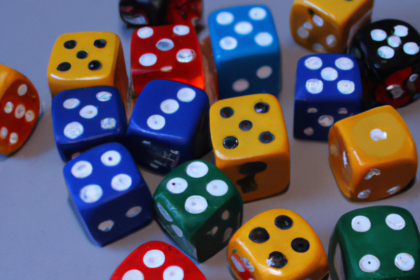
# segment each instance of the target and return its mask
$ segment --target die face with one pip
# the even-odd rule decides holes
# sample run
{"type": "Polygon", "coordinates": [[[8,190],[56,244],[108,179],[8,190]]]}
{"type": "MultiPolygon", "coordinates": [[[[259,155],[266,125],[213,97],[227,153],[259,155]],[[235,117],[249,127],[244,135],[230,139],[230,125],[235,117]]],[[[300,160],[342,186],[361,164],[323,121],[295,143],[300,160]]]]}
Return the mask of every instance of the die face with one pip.
{"type": "Polygon", "coordinates": [[[76,158],[68,162],[64,167],[64,177],[75,206],[91,238],[100,246],[104,246],[122,237],[143,226],[152,220],[152,200],[149,188],[139,172],[135,163],[127,149],[119,143],[107,143],[88,150],[76,158]]]}
{"type": "Polygon", "coordinates": [[[359,280],[363,279],[368,280],[392,280],[390,279],[409,280],[420,279],[420,240],[417,226],[413,217],[408,211],[400,207],[386,206],[375,206],[355,210],[343,215],[339,220],[330,241],[328,257],[329,261],[332,280],[339,280],[336,270],[334,259],[337,244],[339,244],[341,250],[342,262],[344,267],[345,279],[350,280],[359,280]]]}
{"type": "Polygon", "coordinates": [[[321,242],[316,232],[306,220],[291,210],[283,209],[272,209],[264,212],[254,217],[240,228],[232,237],[228,245],[227,254],[228,263],[234,276],[238,280],[246,280],[253,279],[258,280],[291,279],[302,280],[306,279],[321,280],[327,280],[329,271],[327,258],[321,242]]]}
{"type": "Polygon", "coordinates": [[[269,94],[256,94],[221,100],[213,104],[210,110],[210,129],[216,164],[235,184],[245,202],[267,197],[284,191],[288,186],[290,179],[290,156],[287,132],[280,104],[274,96],[269,94]]]}
{"type": "Polygon", "coordinates": [[[407,186],[415,176],[417,170],[418,160],[416,147],[410,131],[402,118],[395,109],[387,105],[370,110],[337,122],[331,129],[329,135],[329,153],[330,165],[338,186],[344,195],[351,200],[358,201],[372,201],[387,197],[400,191],[407,186]]]}
{"type": "Polygon", "coordinates": [[[154,205],[159,222],[181,248],[190,256],[201,263],[211,257],[226,246],[231,235],[240,227],[242,219],[243,204],[240,194],[227,176],[215,166],[203,161],[191,161],[181,165],[169,173],[158,186],[154,194],[154,205]]]}

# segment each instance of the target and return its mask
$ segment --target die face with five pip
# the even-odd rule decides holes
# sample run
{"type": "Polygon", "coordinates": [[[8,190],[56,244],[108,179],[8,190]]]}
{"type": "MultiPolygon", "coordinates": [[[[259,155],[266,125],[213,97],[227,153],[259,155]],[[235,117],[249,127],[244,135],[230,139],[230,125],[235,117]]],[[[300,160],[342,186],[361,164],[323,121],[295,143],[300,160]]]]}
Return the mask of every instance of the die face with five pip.
{"type": "Polygon", "coordinates": [[[227,252],[227,257],[229,266],[236,280],[246,280],[253,279],[258,280],[285,279],[300,279],[327,280],[329,271],[327,258],[321,242],[316,232],[308,222],[302,217],[293,211],[285,209],[273,209],[262,213],[254,217],[246,223],[234,234],[229,242],[227,252]]]}
{"type": "Polygon", "coordinates": [[[290,27],[293,38],[299,44],[309,50],[317,52],[322,52],[343,53],[350,43],[357,31],[366,24],[370,23],[374,0],[354,0],[350,1],[346,0],[295,0],[293,4],[290,19],[290,27]]]}
{"type": "Polygon", "coordinates": [[[210,14],[208,22],[212,49],[217,70],[218,78],[219,97],[222,99],[258,93],[270,93],[278,97],[280,90],[280,45],[272,15],[270,11],[266,6],[260,5],[247,5],[245,6],[239,6],[218,10],[210,14]]]}
{"type": "Polygon", "coordinates": [[[290,179],[290,156],[287,132],[280,104],[274,96],[269,94],[256,94],[221,100],[213,104],[210,110],[210,129],[216,164],[235,184],[245,202],[266,197],[283,192],[288,186],[290,179]]]}
{"type": "Polygon", "coordinates": [[[75,206],[90,236],[98,245],[103,246],[115,241],[145,225],[152,220],[152,198],[149,189],[137,168],[135,163],[127,149],[119,143],[107,143],[88,150],[76,158],[68,162],[64,167],[64,177],[75,206]]]}
{"type": "Polygon", "coordinates": [[[204,161],[191,161],[181,165],[169,173],[158,186],[154,194],[154,205],[159,222],[181,248],[190,256],[201,263],[211,257],[226,246],[230,236],[241,226],[243,207],[243,203],[240,195],[234,185],[226,175],[216,167],[204,161]]]}
{"type": "Polygon", "coordinates": [[[340,247],[343,265],[344,267],[345,279],[349,280],[364,279],[369,280],[390,279],[412,280],[420,278],[420,240],[417,226],[413,217],[408,211],[400,207],[386,206],[375,206],[355,210],[343,215],[339,220],[330,241],[328,257],[329,261],[332,280],[338,280],[334,259],[337,243],[340,247]]]}
{"type": "Polygon", "coordinates": [[[197,266],[182,252],[172,245],[159,241],[150,241],[136,248],[118,267],[113,274],[110,280],[145,280],[149,279],[158,280],[206,280],[206,278],[197,266]]]}
{"type": "Polygon", "coordinates": [[[40,100],[36,89],[27,77],[15,70],[4,65],[0,64],[0,155],[9,156],[23,146],[33,130],[37,122],[40,112],[40,100]]]}
{"type": "Polygon", "coordinates": [[[302,57],[298,62],[296,78],[295,93],[294,132],[294,137],[299,139],[327,141],[330,128],[335,122],[361,112],[362,88],[359,69],[357,62],[352,56],[340,54],[319,54],[302,57]]]}
{"type": "Polygon", "coordinates": [[[416,147],[410,131],[402,118],[392,106],[386,105],[356,115],[337,122],[331,129],[329,135],[329,155],[330,165],[338,186],[344,195],[351,200],[358,201],[372,201],[391,196],[406,187],[415,176],[418,163],[418,159],[416,147]]]}

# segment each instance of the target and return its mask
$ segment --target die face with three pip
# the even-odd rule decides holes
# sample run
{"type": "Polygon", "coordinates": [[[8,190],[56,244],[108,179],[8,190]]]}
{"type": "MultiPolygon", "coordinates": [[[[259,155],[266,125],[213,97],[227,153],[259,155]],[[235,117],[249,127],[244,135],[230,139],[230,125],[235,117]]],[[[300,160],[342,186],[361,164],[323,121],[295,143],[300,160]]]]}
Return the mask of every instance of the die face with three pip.
{"type": "Polygon", "coordinates": [[[309,50],[317,52],[325,52],[342,53],[349,45],[352,39],[358,30],[366,24],[370,23],[374,0],[354,0],[350,1],[346,0],[295,0],[293,4],[290,19],[290,27],[293,38],[299,44],[309,50]]]}
{"type": "Polygon", "coordinates": [[[338,186],[344,195],[351,200],[358,201],[372,201],[388,197],[404,189],[415,176],[418,163],[418,159],[416,147],[410,131],[402,118],[392,106],[386,105],[356,115],[337,122],[331,129],[329,135],[329,155],[330,165],[338,186]]]}
{"type": "Polygon", "coordinates": [[[267,197],[284,191],[288,186],[290,179],[290,156],[287,132],[280,104],[274,96],[269,94],[256,94],[221,100],[213,104],[210,110],[210,129],[216,164],[235,184],[245,202],[267,197]]]}
{"type": "Polygon", "coordinates": [[[210,14],[208,22],[212,49],[218,76],[219,97],[222,99],[258,93],[270,93],[278,97],[280,90],[280,46],[273,18],[270,11],[266,6],[260,5],[247,5],[221,9],[210,14]]]}
{"type": "Polygon", "coordinates": [[[364,279],[369,280],[390,279],[410,280],[419,279],[420,275],[420,240],[417,226],[413,217],[410,212],[400,207],[386,206],[375,206],[355,210],[343,215],[339,220],[336,226],[330,241],[328,257],[329,261],[332,280],[339,280],[334,260],[335,251],[338,243],[341,250],[342,262],[344,267],[345,279],[349,280],[364,279]]]}
{"type": "Polygon", "coordinates": [[[360,74],[357,62],[352,56],[341,54],[318,54],[304,57],[299,60],[297,68],[295,91],[294,132],[294,137],[299,139],[327,141],[330,128],[335,122],[361,112],[362,88],[360,74]]]}
{"type": "Polygon", "coordinates": [[[185,253],[201,263],[211,257],[226,246],[230,236],[241,226],[243,207],[243,203],[240,195],[234,185],[226,175],[216,167],[206,162],[198,160],[184,163],[169,173],[158,186],[154,194],[154,206],[158,221],[185,253]]]}
{"type": "Polygon", "coordinates": [[[128,146],[138,164],[143,167],[158,173],[166,173],[183,162],[201,157],[211,149],[209,122],[209,105],[208,98],[205,92],[197,88],[177,82],[164,80],[156,80],[147,84],[140,95],[134,108],[127,130],[127,140],[128,146]]]}
{"type": "Polygon", "coordinates": [[[23,146],[33,130],[39,117],[40,111],[40,100],[37,91],[29,79],[19,72],[9,67],[0,64],[0,155],[9,156],[23,146]]]}
{"type": "Polygon", "coordinates": [[[228,263],[236,280],[246,280],[253,279],[258,280],[285,279],[297,279],[302,280],[306,279],[321,280],[328,279],[328,274],[329,270],[327,258],[321,242],[316,232],[310,224],[302,217],[293,211],[285,209],[272,209],[264,212],[254,217],[246,223],[234,234],[229,242],[227,252],[228,263]]]}
{"type": "Polygon", "coordinates": [[[66,183],[75,206],[86,229],[90,236],[98,245],[103,246],[115,241],[145,225],[152,220],[152,199],[150,191],[130,154],[126,148],[118,143],[107,143],[88,150],[76,158],[65,164],[63,172],[66,183]]]}

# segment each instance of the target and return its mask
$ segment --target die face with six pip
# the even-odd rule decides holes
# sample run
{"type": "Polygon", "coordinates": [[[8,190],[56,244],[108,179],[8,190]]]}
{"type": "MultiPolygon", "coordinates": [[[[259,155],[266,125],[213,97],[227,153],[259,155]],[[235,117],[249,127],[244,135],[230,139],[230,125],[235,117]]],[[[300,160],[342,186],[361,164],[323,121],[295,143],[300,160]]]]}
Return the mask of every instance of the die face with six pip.
{"type": "Polygon", "coordinates": [[[235,184],[245,202],[267,197],[284,191],[288,186],[290,179],[290,156],[287,132],[280,104],[274,96],[269,94],[256,94],[221,100],[213,104],[210,110],[210,129],[216,164],[235,184]]]}
{"type": "Polygon", "coordinates": [[[308,222],[302,217],[293,211],[285,209],[272,209],[264,212],[254,217],[246,223],[234,234],[229,242],[227,252],[227,257],[229,266],[236,280],[246,280],[253,279],[258,280],[285,279],[300,279],[327,280],[329,271],[327,258],[321,242],[316,232],[308,222]]]}
{"type": "Polygon", "coordinates": [[[169,173],[158,186],[154,194],[154,205],[159,222],[186,254],[201,262],[211,257],[226,246],[231,235],[240,227],[242,219],[243,203],[240,195],[234,185],[226,175],[216,167],[206,162],[198,160],[184,163],[169,173]]]}
{"type": "Polygon", "coordinates": [[[364,279],[369,280],[390,279],[410,280],[419,279],[420,275],[420,242],[418,230],[416,223],[410,212],[400,207],[386,206],[375,206],[355,210],[343,215],[339,220],[330,241],[328,257],[329,261],[332,280],[338,280],[337,270],[335,266],[334,257],[337,245],[338,243],[341,250],[342,262],[344,267],[345,279],[349,280],[364,279]]]}
{"type": "Polygon", "coordinates": [[[152,220],[152,198],[149,189],[137,168],[135,163],[127,149],[119,143],[107,143],[88,150],[76,158],[68,162],[64,167],[64,177],[75,206],[91,238],[100,246],[104,246],[122,237],[143,226],[152,220]]]}
{"type": "Polygon", "coordinates": [[[280,90],[280,46],[274,22],[270,11],[266,6],[260,5],[248,5],[244,6],[239,6],[218,10],[210,14],[208,22],[211,42],[213,53],[218,75],[219,98],[222,99],[258,93],[270,93],[278,97],[280,90]]]}
{"type": "Polygon", "coordinates": [[[366,24],[370,23],[374,0],[354,0],[350,1],[346,0],[295,0],[293,4],[290,19],[290,27],[293,38],[299,44],[309,50],[317,52],[325,52],[342,53],[349,45],[356,32],[366,24]]]}
{"type": "Polygon", "coordinates": [[[331,129],[329,135],[329,155],[330,165],[338,186],[344,195],[351,200],[358,201],[372,201],[391,196],[405,188],[416,175],[418,160],[416,147],[410,131],[402,118],[395,109],[390,106],[386,105],[356,115],[337,122],[331,129]]]}
{"type": "Polygon", "coordinates": [[[299,139],[327,141],[330,128],[335,122],[361,112],[362,88],[359,69],[357,62],[352,56],[340,54],[319,54],[302,57],[299,61],[297,68],[295,91],[294,132],[294,137],[299,139]]]}

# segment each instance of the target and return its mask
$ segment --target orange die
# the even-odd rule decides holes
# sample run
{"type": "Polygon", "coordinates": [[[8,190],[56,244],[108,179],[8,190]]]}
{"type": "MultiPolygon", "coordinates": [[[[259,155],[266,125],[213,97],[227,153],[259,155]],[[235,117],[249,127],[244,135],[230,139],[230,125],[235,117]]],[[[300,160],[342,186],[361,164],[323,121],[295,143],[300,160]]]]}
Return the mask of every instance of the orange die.
{"type": "Polygon", "coordinates": [[[234,234],[229,242],[227,252],[227,257],[229,265],[234,276],[238,280],[247,280],[251,279],[260,280],[287,280],[291,279],[298,280],[310,279],[315,280],[328,279],[328,274],[329,270],[327,258],[321,242],[316,232],[308,222],[302,217],[291,210],[283,209],[273,209],[262,213],[256,216],[246,223],[234,234]]]}
{"type": "Polygon", "coordinates": [[[331,168],[339,187],[345,196],[354,201],[373,201],[392,195],[406,187],[415,176],[418,163],[417,151],[411,134],[403,119],[392,106],[382,106],[336,122],[329,132],[329,156],[331,168]]]}
{"type": "Polygon", "coordinates": [[[40,113],[40,100],[37,91],[28,78],[16,70],[0,64],[0,154],[7,156],[16,151],[23,145],[30,135],[36,124],[40,113]]]}
{"type": "Polygon", "coordinates": [[[216,165],[220,169],[233,181],[241,194],[244,201],[250,201],[270,196],[284,191],[288,186],[290,179],[290,160],[289,145],[286,128],[281,108],[277,99],[269,94],[257,94],[219,100],[210,108],[210,127],[216,165]]]}

